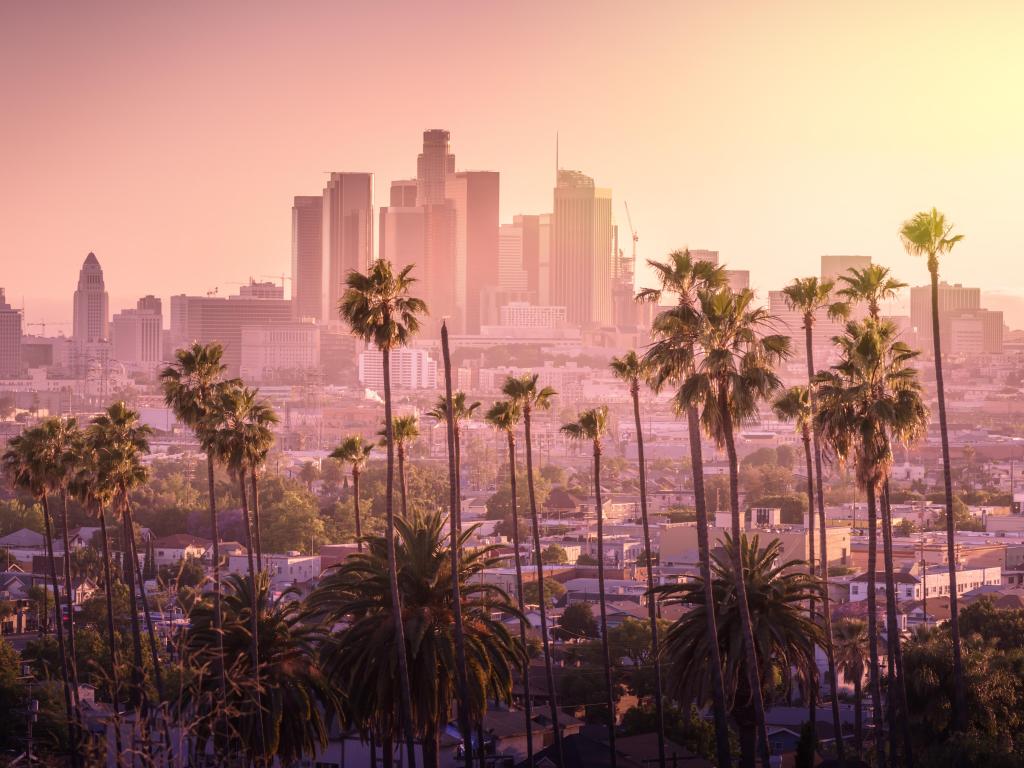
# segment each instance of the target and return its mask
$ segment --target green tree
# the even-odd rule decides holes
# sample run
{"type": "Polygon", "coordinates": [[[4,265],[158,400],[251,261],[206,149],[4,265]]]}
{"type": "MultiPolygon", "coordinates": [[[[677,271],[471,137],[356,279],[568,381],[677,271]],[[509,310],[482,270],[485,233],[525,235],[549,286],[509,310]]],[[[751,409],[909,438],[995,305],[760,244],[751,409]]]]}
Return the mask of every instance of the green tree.
{"type": "MultiPolygon", "coordinates": [[[[546,614],[546,608],[552,606],[566,594],[566,589],[561,583],[549,579],[544,581],[544,592],[545,598],[544,605],[546,614]]],[[[524,583],[523,588],[523,600],[526,605],[540,605],[538,583],[535,579],[524,583]]]]}
{"type": "Polygon", "coordinates": [[[348,466],[351,472],[353,493],[353,505],[356,539],[359,552],[363,549],[360,507],[360,489],[359,484],[361,475],[365,468],[374,446],[372,442],[366,441],[359,435],[345,437],[331,453],[331,458],[348,466]]]}
{"type": "Polygon", "coordinates": [[[591,603],[581,602],[569,605],[565,610],[559,620],[555,634],[564,640],[574,640],[598,638],[600,634],[597,621],[594,616],[591,603]]]}
{"type": "Polygon", "coordinates": [[[551,544],[542,551],[542,562],[545,564],[566,564],[568,561],[568,557],[564,548],[556,544],[551,544]]]}
{"type": "Polygon", "coordinates": [[[26,504],[16,498],[7,500],[0,500],[0,536],[4,536],[10,533],[26,528],[40,534],[44,532],[44,525],[42,507],[39,503],[26,504]]]}

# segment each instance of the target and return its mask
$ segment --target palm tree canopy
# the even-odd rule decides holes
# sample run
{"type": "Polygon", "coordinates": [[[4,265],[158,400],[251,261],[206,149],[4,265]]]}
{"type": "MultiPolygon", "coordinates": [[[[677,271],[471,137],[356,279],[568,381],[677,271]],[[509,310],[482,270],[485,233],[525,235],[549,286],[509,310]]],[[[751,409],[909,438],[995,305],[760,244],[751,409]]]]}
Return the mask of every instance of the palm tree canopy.
{"type": "Polygon", "coordinates": [[[389,261],[381,259],[374,262],[366,273],[351,270],[346,278],[346,289],[339,302],[339,314],[349,325],[354,335],[381,350],[390,350],[405,345],[420,328],[420,316],[427,313],[426,303],[410,295],[410,289],[417,280],[410,275],[414,265],[408,265],[396,274],[389,261]]]}
{"type": "Polygon", "coordinates": [[[832,302],[834,283],[828,280],[819,280],[816,276],[801,278],[796,278],[788,285],[782,291],[786,305],[792,310],[801,314],[805,328],[814,322],[816,313],[822,309],[826,309],[829,317],[834,318],[846,318],[849,313],[849,305],[844,302],[832,302]]]}
{"type": "Polygon", "coordinates": [[[891,276],[890,269],[881,265],[872,264],[861,269],[852,268],[848,270],[848,274],[840,276],[839,281],[844,285],[837,293],[852,304],[863,302],[867,304],[872,317],[877,317],[881,302],[896,298],[900,289],[904,288],[907,284],[891,276]]]}
{"type": "Polygon", "coordinates": [[[149,469],[141,462],[141,455],[150,453],[149,440],[153,430],[140,421],[138,412],[128,407],[122,400],[109,406],[106,411],[92,420],[87,432],[90,445],[95,446],[101,471],[124,493],[145,483],[149,475],[149,469]]]}
{"type": "Polygon", "coordinates": [[[330,454],[331,458],[349,465],[356,472],[360,472],[365,468],[375,443],[365,440],[360,435],[353,435],[345,438],[330,454]]]}
{"type": "Polygon", "coordinates": [[[599,446],[608,429],[608,407],[603,405],[597,408],[589,409],[580,412],[576,421],[563,425],[559,430],[571,440],[588,440],[599,446]]]}
{"type": "MultiPolygon", "coordinates": [[[[820,596],[821,583],[808,575],[804,561],[782,561],[782,543],[775,539],[762,547],[758,536],[749,537],[741,536],[741,555],[761,680],[766,693],[789,690],[792,669],[816,675],[814,647],[824,643],[823,630],[807,616],[806,601],[820,596]]],[[[710,651],[707,644],[706,598],[703,581],[698,577],[683,584],[673,584],[656,587],[653,593],[664,597],[666,604],[677,604],[690,608],[668,630],[663,654],[676,671],[667,677],[679,701],[707,702],[711,696],[710,651]]],[[[748,690],[742,632],[732,565],[735,542],[727,533],[720,548],[712,553],[713,587],[720,653],[726,691],[734,706],[744,701],[748,690]]]]}
{"type": "Polygon", "coordinates": [[[833,639],[835,651],[835,661],[837,669],[848,683],[853,683],[862,681],[869,662],[869,639],[867,622],[857,619],[841,619],[833,625],[833,639]]]}
{"type": "MultiPolygon", "coordinates": [[[[462,422],[471,418],[481,405],[478,400],[467,404],[467,394],[462,391],[456,391],[452,397],[452,409],[454,422],[457,426],[462,422]]],[[[426,413],[440,423],[447,420],[447,398],[443,395],[438,398],[433,408],[426,413]]]]}
{"type": "Polygon", "coordinates": [[[777,418],[781,421],[791,421],[795,423],[798,433],[805,434],[811,429],[811,409],[809,393],[809,387],[798,385],[787,388],[772,402],[772,409],[777,418]]]}
{"type": "Polygon", "coordinates": [[[636,294],[636,300],[642,302],[660,302],[665,293],[677,294],[680,303],[689,303],[699,290],[718,289],[724,287],[728,283],[724,268],[706,260],[694,258],[688,249],[672,251],[666,261],[648,260],[648,264],[657,276],[660,288],[643,288],[636,294]]]}
{"type": "Polygon", "coordinates": [[[237,476],[261,465],[273,443],[273,433],[269,425],[277,421],[276,415],[259,397],[258,391],[244,386],[221,386],[216,400],[202,423],[201,440],[205,449],[209,450],[237,476]]]}
{"type": "Polygon", "coordinates": [[[947,221],[946,216],[933,207],[930,211],[923,211],[916,214],[901,225],[900,236],[905,248],[910,255],[927,256],[930,271],[937,272],[939,256],[949,253],[955,245],[963,239],[963,234],[952,235],[953,224],[947,221]]]}
{"type": "Polygon", "coordinates": [[[4,472],[8,477],[13,486],[29,493],[38,500],[48,491],[48,464],[46,454],[45,437],[42,429],[37,426],[23,430],[19,435],[10,439],[1,460],[4,472]]]}
{"type": "MultiPolygon", "coordinates": [[[[402,446],[407,445],[419,437],[418,418],[415,414],[407,414],[393,417],[392,424],[392,432],[393,438],[396,444],[402,446]]],[[[381,438],[380,445],[386,445],[386,431],[383,427],[378,433],[381,438]]]]}
{"type": "Polygon", "coordinates": [[[519,423],[522,416],[522,410],[518,402],[510,399],[496,401],[486,413],[484,418],[491,426],[500,431],[512,432],[519,423]]]}
{"type": "Polygon", "coordinates": [[[641,382],[650,379],[651,367],[649,361],[645,358],[638,356],[635,350],[630,350],[621,357],[613,357],[610,363],[610,368],[614,377],[626,383],[630,386],[631,391],[638,391],[641,382]]]}
{"type": "Polygon", "coordinates": [[[520,405],[524,410],[536,408],[547,410],[557,392],[551,387],[538,388],[539,374],[525,374],[520,376],[509,376],[504,383],[502,391],[509,398],[520,405]]]}
{"type": "Polygon", "coordinates": [[[218,388],[223,381],[226,365],[222,362],[223,348],[218,342],[207,344],[196,344],[175,351],[175,363],[163,370],[160,376],[165,402],[175,413],[178,419],[194,429],[206,418],[218,395],[218,388]]]}

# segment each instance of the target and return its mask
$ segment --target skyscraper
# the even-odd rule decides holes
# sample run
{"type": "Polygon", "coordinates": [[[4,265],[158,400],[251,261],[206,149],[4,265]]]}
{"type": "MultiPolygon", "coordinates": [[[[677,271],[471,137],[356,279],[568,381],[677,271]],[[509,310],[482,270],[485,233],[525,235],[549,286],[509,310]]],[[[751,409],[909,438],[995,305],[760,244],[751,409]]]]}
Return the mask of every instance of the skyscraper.
{"type": "Polygon", "coordinates": [[[324,196],[295,196],[292,210],[292,289],[293,308],[296,318],[311,318],[321,322],[324,318],[323,303],[323,202],[324,196]]]}
{"type": "Polygon", "coordinates": [[[102,269],[95,254],[90,252],[86,258],[80,271],[77,289],[74,294],[73,325],[73,338],[76,346],[82,347],[88,344],[107,340],[109,336],[108,322],[109,318],[109,299],[105,288],[102,269]]]}
{"type": "Polygon", "coordinates": [[[4,289],[0,287],[0,378],[13,378],[21,375],[22,314],[6,302],[4,289]]]}
{"type": "Polygon", "coordinates": [[[136,308],[123,310],[113,316],[111,324],[112,358],[135,367],[152,369],[163,359],[162,350],[162,316],[161,299],[150,295],[138,300],[136,308]]]}
{"type": "Polygon", "coordinates": [[[322,306],[323,320],[333,324],[338,324],[337,305],[343,292],[347,274],[352,270],[365,271],[374,259],[373,173],[333,172],[323,192],[323,216],[322,235],[323,253],[322,276],[323,281],[322,306]]]}
{"type": "Polygon", "coordinates": [[[455,158],[449,149],[450,134],[447,130],[431,129],[423,132],[423,149],[417,159],[417,205],[431,205],[443,203],[446,198],[446,185],[447,177],[455,172],[455,158]]]}
{"type": "Polygon", "coordinates": [[[550,265],[551,275],[551,304],[566,306],[569,322],[593,326],[606,326],[612,324],[612,262],[614,258],[611,213],[611,190],[595,187],[593,179],[577,171],[559,170],[554,196],[550,265]]]}
{"type": "Polygon", "coordinates": [[[854,255],[822,255],[821,260],[821,280],[826,281],[830,280],[836,282],[840,276],[847,275],[850,269],[863,269],[871,265],[871,257],[854,255]]]}
{"type": "Polygon", "coordinates": [[[499,267],[498,284],[501,289],[505,290],[526,291],[528,278],[524,265],[524,234],[523,227],[517,223],[511,224],[502,224],[499,229],[499,267]]]}
{"type": "MultiPolygon", "coordinates": [[[[942,352],[947,353],[952,352],[950,324],[954,317],[980,316],[986,311],[981,308],[980,299],[980,288],[966,287],[960,284],[949,284],[942,281],[938,287],[938,306],[942,352]]],[[[927,354],[931,354],[933,350],[931,289],[930,285],[915,286],[910,289],[911,324],[916,328],[921,349],[927,354]]],[[[1001,330],[1002,322],[1001,314],[998,320],[999,328],[998,346],[1001,351],[1002,345],[1001,330]]],[[[997,344],[993,341],[986,345],[987,350],[993,349],[997,344]]],[[[988,323],[997,322],[990,318],[985,318],[988,323]]]]}
{"type": "Polygon", "coordinates": [[[462,317],[462,329],[469,334],[479,334],[481,317],[480,310],[482,292],[499,284],[498,247],[499,215],[499,173],[489,171],[465,171],[448,175],[446,187],[446,195],[454,210],[454,253],[456,302],[462,317]]]}

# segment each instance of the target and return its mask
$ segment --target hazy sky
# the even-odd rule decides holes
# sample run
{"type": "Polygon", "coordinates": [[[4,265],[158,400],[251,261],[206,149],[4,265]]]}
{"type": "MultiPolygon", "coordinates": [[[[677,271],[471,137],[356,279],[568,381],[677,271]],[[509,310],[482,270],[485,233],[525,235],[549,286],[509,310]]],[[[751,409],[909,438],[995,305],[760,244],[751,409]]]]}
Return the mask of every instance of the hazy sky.
{"type": "Polygon", "coordinates": [[[560,135],[562,166],[582,170],[613,190],[616,219],[625,225],[623,199],[630,203],[642,258],[657,257],[681,245],[718,249],[731,267],[751,269],[754,286],[763,290],[817,270],[819,254],[870,253],[912,284],[926,280],[924,263],[904,255],[895,234],[902,218],[932,204],[944,209],[968,237],[942,270],[947,279],[1024,295],[1020,229],[1024,144],[1024,2],[596,2],[300,2],[56,3],[37,1],[0,3],[0,280],[13,304],[25,299],[29,319],[68,320],[78,268],[89,249],[101,259],[114,311],[145,293],[235,291],[234,282],[290,270],[290,208],[292,195],[318,193],[329,170],[372,170],[381,203],[392,179],[412,176],[423,128],[450,128],[458,168],[500,170],[502,217],[550,210],[556,130],[560,135]]]}

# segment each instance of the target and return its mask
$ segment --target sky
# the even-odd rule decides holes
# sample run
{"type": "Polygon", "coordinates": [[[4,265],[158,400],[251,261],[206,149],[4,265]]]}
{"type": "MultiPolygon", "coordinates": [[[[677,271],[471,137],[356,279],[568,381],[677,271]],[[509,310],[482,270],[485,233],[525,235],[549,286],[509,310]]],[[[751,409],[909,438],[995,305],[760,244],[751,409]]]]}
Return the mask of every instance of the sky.
{"type": "Polygon", "coordinates": [[[449,128],[458,168],[501,171],[501,217],[550,211],[558,133],[562,167],[580,169],[613,191],[615,220],[625,229],[627,200],[644,260],[683,246],[717,249],[730,267],[751,270],[753,286],[762,292],[818,270],[820,254],[869,254],[912,285],[927,281],[924,262],[904,254],[896,234],[901,221],[920,209],[939,206],[967,237],[942,264],[942,277],[997,293],[989,305],[1010,310],[1010,325],[1024,327],[1024,273],[1020,230],[1024,151],[1024,3],[977,0],[973,2],[739,2],[566,0],[562,2],[300,2],[61,3],[37,0],[0,4],[0,279],[12,304],[25,305],[28,322],[68,320],[79,266],[90,250],[101,259],[113,312],[145,294],[236,292],[238,282],[290,271],[290,208],[293,195],[320,193],[328,171],[373,171],[381,204],[392,179],[413,177],[423,129],[449,128]]]}

